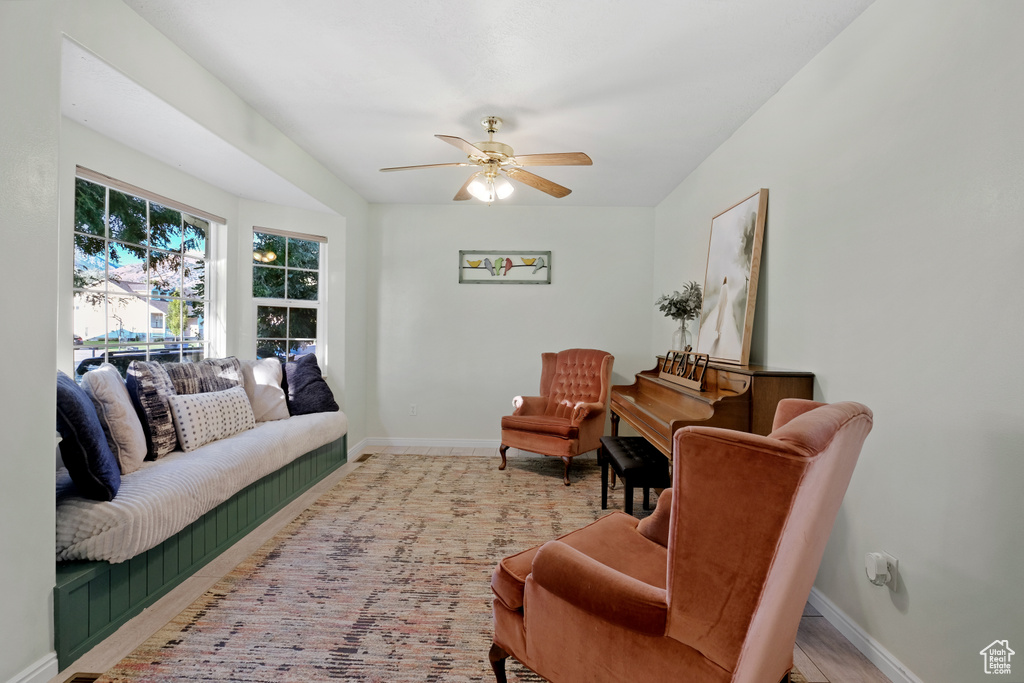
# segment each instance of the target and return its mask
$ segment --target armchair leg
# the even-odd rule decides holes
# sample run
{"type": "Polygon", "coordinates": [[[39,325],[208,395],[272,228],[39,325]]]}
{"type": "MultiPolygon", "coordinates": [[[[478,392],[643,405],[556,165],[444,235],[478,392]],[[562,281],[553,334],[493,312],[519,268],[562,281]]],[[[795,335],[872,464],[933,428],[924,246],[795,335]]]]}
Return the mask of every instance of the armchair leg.
{"type": "Polygon", "coordinates": [[[561,458],[565,464],[563,480],[566,487],[570,485],[568,474],[572,459],[572,456],[562,456],[561,458]]]}
{"type": "Polygon", "coordinates": [[[496,679],[496,683],[507,683],[505,668],[505,661],[510,654],[493,642],[488,655],[496,679]]]}
{"type": "Polygon", "coordinates": [[[509,447],[501,443],[499,450],[501,457],[501,463],[498,468],[500,470],[504,470],[506,467],[506,453],[509,447]]]}

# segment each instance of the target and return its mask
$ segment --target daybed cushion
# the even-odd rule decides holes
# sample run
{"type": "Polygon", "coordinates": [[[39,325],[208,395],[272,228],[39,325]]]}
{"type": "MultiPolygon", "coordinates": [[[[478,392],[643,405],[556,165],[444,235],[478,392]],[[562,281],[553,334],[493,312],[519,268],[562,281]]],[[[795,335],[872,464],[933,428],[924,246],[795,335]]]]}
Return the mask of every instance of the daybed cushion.
{"type": "Polygon", "coordinates": [[[85,499],[96,501],[111,501],[118,492],[121,480],[117,459],[110,450],[93,403],[85,391],[63,372],[57,371],[56,412],[57,429],[62,438],[59,444],[61,456],[73,485],[73,490],[85,499]]]}
{"type": "Polygon", "coordinates": [[[246,393],[240,385],[227,390],[194,394],[177,395],[167,398],[181,449],[186,452],[192,451],[201,446],[255,427],[253,413],[246,393]]]}
{"type": "Polygon", "coordinates": [[[348,420],[342,411],[291,417],[287,420],[267,422],[229,438],[213,442],[188,453],[177,451],[155,462],[146,461],[139,470],[124,476],[117,497],[109,502],[90,501],[76,494],[63,470],[58,477],[57,500],[56,560],[102,560],[115,563],[124,561],[156,546],[247,486],[304,454],[338,439],[347,432],[348,420]]]}
{"type": "Polygon", "coordinates": [[[143,428],[147,444],[147,459],[152,460],[168,454],[177,447],[177,437],[168,404],[167,398],[175,394],[170,378],[161,364],[156,362],[132,361],[128,366],[126,386],[143,428]]]}
{"type": "Polygon", "coordinates": [[[122,475],[136,470],[143,462],[147,453],[146,439],[141,422],[133,406],[124,381],[116,367],[109,363],[103,363],[97,368],[89,371],[82,377],[82,387],[92,400],[111,451],[115,455],[122,475]]]}
{"type": "Polygon", "coordinates": [[[272,420],[287,419],[290,415],[287,406],[286,396],[282,386],[283,371],[281,362],[276,358],[267,358],[258,360],[240,360],[244,382],[244,388],[248,396],[256,422],[272,420]]]}
{"type": "Polygon", "coordinates": [[[284,367],[288,409],[291,415],[297,415],[340,410],[329,387],[324,379],[314,354],[299,356],[296,361],[287,362],[284,367]]]}

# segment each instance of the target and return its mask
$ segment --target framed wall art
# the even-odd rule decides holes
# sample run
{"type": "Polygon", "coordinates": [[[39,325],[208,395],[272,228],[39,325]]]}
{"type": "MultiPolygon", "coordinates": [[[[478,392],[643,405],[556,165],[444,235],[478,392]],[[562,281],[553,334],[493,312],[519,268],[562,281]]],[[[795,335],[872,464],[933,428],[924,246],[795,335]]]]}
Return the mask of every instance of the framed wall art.
{"type": "Polygon", "coordinates": [[[551,251],[481,251],[459,250],[459,284],[551,284],[551,251]]]}
{"type": "Polygon", "coordinates": [[[714,217],[712,223],[704,287],[704,293],[696,351],[708,354],[712,361],[746,365],[749,359],[758,277],[768,198],[768,189],[761,190],[714,217]]]}

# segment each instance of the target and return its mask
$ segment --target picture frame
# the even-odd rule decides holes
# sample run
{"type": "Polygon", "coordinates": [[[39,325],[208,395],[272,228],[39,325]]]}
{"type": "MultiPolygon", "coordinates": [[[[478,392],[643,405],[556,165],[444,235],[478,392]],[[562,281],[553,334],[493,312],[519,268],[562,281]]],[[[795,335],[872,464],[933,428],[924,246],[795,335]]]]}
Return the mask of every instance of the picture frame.
{"type": "Polygon", "coordinates": [[[487,251],[459,250],[459,284],[551,284],[551,251],[493,250],[487,251]]]}
{"type": "Polygon", "coordinates": [[[712,361],[742,365],[748,365],[768,199],[768,190],[763,188],[712,218],[699,331],[696,346],[697,353],[706,353],[712,361]]]}

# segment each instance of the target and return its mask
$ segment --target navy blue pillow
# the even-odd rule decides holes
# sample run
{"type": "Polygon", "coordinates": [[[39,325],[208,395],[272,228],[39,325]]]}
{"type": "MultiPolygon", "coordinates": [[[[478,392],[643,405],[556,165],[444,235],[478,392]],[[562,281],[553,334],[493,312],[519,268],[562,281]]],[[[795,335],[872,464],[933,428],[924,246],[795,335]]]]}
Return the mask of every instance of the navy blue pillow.
{"type": "Polygon", "coordinates": [[[57,399],[56,410],[57,428],[62,438],[59,445],[62,459],[77,490],[83,497],[103,501],[111,501],[118,491],[121,479],[118,462],[108,446],[105,434],[94,406],[87,393],[63,372],[57,371],[57,399]]]}
{"type": "Polygon", "coordinates": [[[307,354],[298,357],[295,361],[285,363],[283,387],[287,398],[287,405],[290,415],[297,415],[324,412],[333,412],[341,410],[323,377],[314,354],[307,354]]]}

